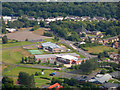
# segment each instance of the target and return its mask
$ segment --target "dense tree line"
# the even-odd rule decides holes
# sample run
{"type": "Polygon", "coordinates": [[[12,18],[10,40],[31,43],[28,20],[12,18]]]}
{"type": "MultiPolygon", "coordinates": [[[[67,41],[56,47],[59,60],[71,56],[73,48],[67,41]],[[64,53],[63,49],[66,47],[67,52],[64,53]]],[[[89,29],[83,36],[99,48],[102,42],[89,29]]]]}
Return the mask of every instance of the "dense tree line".
{"type": "Polygon", "coordinates": [[[8,21],[8,23],[6,27],[13,28],[24,28],[36,26],[33,28],[37,29],[35,28],[39,26],[37,26],[38,24],[38,22],[36,21],[29,20],[25,18],[19,18],[18,20],[11,22],[12,21],[8,21]]]}
{"type": "Polygon", "coordinates": [[[2,14],[5,15],[11,15],[11,14],[15,16],[19,16],[23,15],[34,16],[35,18],[37,17],[41,17],[45,18],[50,17],[65,16],[69,15],[82,16],[91,16],[89,17],[100,16],[109,18],[112,17],[117,18],[118,12],[117,14],[118,7],[118,3],[110,2],[112,3],[102,3],[98,2],[94,3],[76,2],[53,2],[55,3],[49,2],[47,3],[43,2],[37,3],[39,2],[35,3],[31,2],[25,3],[27,2],[23,3],[24,2],[20,3],[14,2],[10,3],[4,2],[1,4],[3,5],[2,14]]]}
{"type": "Polygon", "coordinates": [[[59,35],[60,37],[64,37],[66,39],[73,41],[77,41],[81,40],[78,38],[82,36],[78,34],[80,33],[76,33],[79,32],[81,32],[77,30],[82,29],[82,26],[84,26],[84,28],[85,28],[89,31],[100,31],[105,33],[105,35],[115,36],[120,34],[119,26],[119,22],[117,21],[111,21],[113,22],[105,21],[99,21],[101,22],[93,21],[94,22],[84,21],[85,22],[81,21],[75,22],[76,21],[72,21],[66,20],[68,21],[61,21],[51,22],[50,25],[51,30],[55,32],[54,33],[59,35]]]}

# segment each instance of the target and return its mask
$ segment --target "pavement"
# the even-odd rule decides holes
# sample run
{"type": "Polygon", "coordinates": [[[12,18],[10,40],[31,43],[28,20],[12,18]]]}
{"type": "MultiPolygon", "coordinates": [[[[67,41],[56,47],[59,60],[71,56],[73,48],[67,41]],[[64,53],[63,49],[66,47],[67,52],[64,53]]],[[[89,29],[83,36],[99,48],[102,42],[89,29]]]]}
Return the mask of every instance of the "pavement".
{"type": "Polygon", "coordinates": [[[91,55],[87,52],[83,50],[82,49],[77,47],[74,45],[72,45],[76,42],[66,40],[62,38],[60,38],[61,42],[62,43],[67,45],[71,47],[75,50],[78,50],[76,51],[85,57],[88,58],[93,58],[98,56],[96,55],[91,55]]]}

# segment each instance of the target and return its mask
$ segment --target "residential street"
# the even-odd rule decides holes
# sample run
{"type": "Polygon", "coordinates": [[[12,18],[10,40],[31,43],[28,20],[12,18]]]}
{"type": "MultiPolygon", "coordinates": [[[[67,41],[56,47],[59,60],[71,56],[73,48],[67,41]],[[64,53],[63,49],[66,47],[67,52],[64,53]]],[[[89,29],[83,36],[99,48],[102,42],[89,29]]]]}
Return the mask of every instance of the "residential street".
{"type": "Polygon", "coordinates": [[[85,51],[80,48],[78,48],[72,44],[76,43],[75,42],[69,41],[62,38],[60,38],[61,42],[62,43],[67,45],[73,48],[74,49],[78,51],[76,52],[80,52],[79,53],[87,58],[93,58],[98,56],[96,55],[91,55],[85,51]]]}

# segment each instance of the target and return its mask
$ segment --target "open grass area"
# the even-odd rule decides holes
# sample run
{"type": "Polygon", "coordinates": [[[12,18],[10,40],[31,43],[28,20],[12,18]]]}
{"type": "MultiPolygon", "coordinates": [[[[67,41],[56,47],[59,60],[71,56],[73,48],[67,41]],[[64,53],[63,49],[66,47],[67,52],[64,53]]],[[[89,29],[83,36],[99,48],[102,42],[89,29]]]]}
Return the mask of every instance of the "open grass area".
{"type": "MultiPolygon", "coordinates": [[[[23,67],[17,66],[19,67],[16,67],[4,73],[3,72],[3,77],[4,75],[12,77],[14,79],[14,83],[16,81],[19,74],[19,72],[26,72],[30,74],[31,75],[36,73],[34,72],[41,72],[42,69],[36,68],[23,67]]],[[[50,84],[50,82],[52,78],[52,77],[48,75],[56,70],[44,70],[44,75],[34,76],[35,79],[35,83],[36,87],[42,87],[46,85],[50,84]]]]}
{"type": "Polygon", "coordinates": [[[35,34],[39,35],[43,35],[45,31],[44,29],[40,28],[32,32],[35,34]]]}
{"type": "MultiPolygon", "coordinates": [[[[18,76],[19,74],[19,72],[26,72],[30,74],[35,74],[35,72],[39,72],[43,69],[37,68],[33,68],[27,67],[23,67],[17,66],[19,67],[16,67],[4,73],[3,74],[3,75],[10,76],[18,76]]],[[[44,73],[46,74],[40,76],[47,77],[49,78],[50,76],[49,75],[50,73],[56,71],[54,70],[44,70],[44,73]]]]}
{"type": "Polygon", "coordinates": [[[97,46],[93,47],[86,47],[83,49],[88,50],[89,53],[98,54],[102,52],[107,51],[113,50],[114,53],[117,53],[118,51],[118,50],[110,47],[104,46],[97,46]]]}
{"type": "Polygon", "coordinates": [[[21,60],[23,56],[33,56],[33,55],[29,53],[31,52],[29,52],[24,49],[20,47],[19,48],[15,48],[2,50],[2,62],[7,63],[16,64],[20,63],[21,60]]]}
{"type": "Polygon", "coordinates": [[[36,42],[25,41],[15,42],[11,42],[10,40],[10,42],[6,44],[2,44],[2,48],[14,47],[15,46],[20,46],[32,44],[36,44],[36,42]]]}
{"type": "Polygon", "coordinates": [[[112,79],[107,82],[116,83],[118,83],[116,84],[120,83],[120,81],[119,81],[116,79],[112,79]]]}

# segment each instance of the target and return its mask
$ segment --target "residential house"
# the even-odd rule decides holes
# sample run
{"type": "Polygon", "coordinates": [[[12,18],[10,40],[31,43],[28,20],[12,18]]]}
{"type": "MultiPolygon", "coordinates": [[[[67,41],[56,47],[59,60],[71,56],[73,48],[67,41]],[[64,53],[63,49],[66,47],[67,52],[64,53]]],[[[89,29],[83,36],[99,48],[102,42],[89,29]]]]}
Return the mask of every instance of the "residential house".
{"type": "Polygon", "coordinates": [[[57,21],[56,20],[56,18],[52,17],[50,17],[44,20],[47,22],[57,21]]]}
{"type": "Polygon", "coordinates": [[[89,40],[93,42],[95,42],[98,38],[95,36],[92,37],[88,36],[89,40]]]}
{"type": "Polygon", "coordinates": [[[91,18],[88,16],[83,16],[81,17],[82,21],[89,21],[91,18]]]}
{"type": "Polygon", "coordinates": [[[105,36],[102,34],[98,34],[97,37],[99,38],[103,38],[105,36]]]}
{"type": "Polygon", "coordinates": [[[52,90],[54,88],[55,90],[59,90],[59,89],[64,87],[62,86],[58,83],[56,83],[47,88],[50,90],[52,90]]]}
{"type": "Polygon", "coordinates": [[[107,43],[119,41],[119,40],[118,36],[114,36],[116,37],[106,38],[108,39],[103,39],[103,43],[107,43]]]}
{"type": "Polygon", "coordinates": [[[97,74],[94,78],[90,79],[89,82],[100,84],[102,84],[109,81],[111,78],[112,80],[112,76],[109,74],[103,74],[105,75],[101,74],[97,74]]]}
{"type": "Polygon", "coordinates": [[[109,53],[109,57],[113,59],[113,60],[120,61],[120,55],[118,54],[111,53],[110,55],[109,53]]]}
{"type": "Polygon", "coordinates": [[[120,71],[116,71],[109,74],[112,76],[112,77],[117,79],[118,77],[119,79],[120,71]]]}
{"type": "Polygon", "coordinates": [[[99,31],[92,31],[93,36],[94,35],[98,35],[102,33],[99,31]]]}
{"type": "Polygon", "coordinates": [[[109,18],[111,19],[108,19],[108,21],[115,21],[117,19],[113,18],[109,18]]]}
{"type": "Polygon", "coordinates": [[[7,24],[7,22],[12,20],[12,17],[10,16],[3,16],[3,21],[4,19],[5,24],[7,24]]]}
{"type": "Polygon", "coordinates": [[[112,47],[118,49],[119,47],[119,42],[114,42],[112,45],[112,47]]]}
{"type": "Polygon", "coordinates": [[[108,20],[104,17],[93,17],[92,19],[93,21],[97,21],[100,22],[98,21],[108,20]]]}
{"type": "Polygon", "coordinates": [[[18,20],[18,17],[12,17],[11,21],[13,22],[14,21],[18,20]]]}
{"type": "Polygon", "coordinates": [[[33,17],[27,17],[28,20],[32,20],[34,21],[37,20],[33,17]]]}
{"type": "Polygon", "coordinates": [[[57,16],[59,17],[56,17],[56,20],[60,21],[58,20],[63,20],[65,18],[61,16],[57,16]]]}
{"type": "Polygon", "coordinates": [[[87,37],[80,37],[81,41],[84,41],[89,38],[87,37]]]}
{"type": "Polygon", "coordinates": [[[6,30],[10,33],[12,33],[16,31],[16,29],[12,28],[6,28],[6,30]]]}

